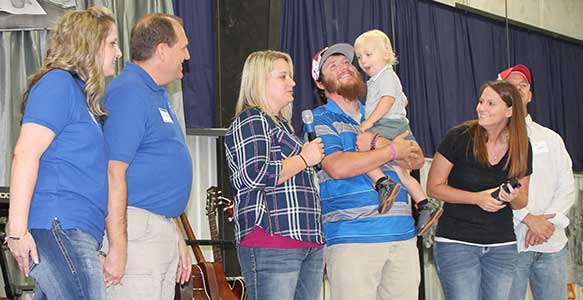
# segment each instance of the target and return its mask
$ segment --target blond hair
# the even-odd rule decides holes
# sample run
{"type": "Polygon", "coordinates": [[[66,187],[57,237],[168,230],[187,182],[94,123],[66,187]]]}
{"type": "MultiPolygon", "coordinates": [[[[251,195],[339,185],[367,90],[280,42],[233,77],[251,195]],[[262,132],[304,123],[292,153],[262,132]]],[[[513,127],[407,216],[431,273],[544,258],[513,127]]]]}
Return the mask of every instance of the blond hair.
{"type": "MultiPolygon", "coordinates": [[[[243,111],[248,108],[256,107],[265,113],[277,124],[279,123],[269,108],[268,100],[266,94],[266,83],[267,77],[272,70],[274,61],[278,59],[284,59],[290,68],[290,75],[293,79],[293,65],[291,57],[287,54],[282,52],[271,50],[257,51],[250,54],[245,61],[242,73],[241,83],[239,95],[235,111],[235,118],[243,111]]],[[[292,102],[280,109],[279,116],[290,122],[292,114],[292,102]]]]}
{"type": "Polygon", "coordinates": [[[24,113],[30,90],[46,73],[54,69],[61,69],[73,73],[85,82],[84,92],[89,109],[94,116],[102,116],[107,115],[102,105],[102,98],[105,87],[105,82],[100,55],[100,50],[110,31],[115,25],[115,20],[111,11],[104,7],[96,6],[80,11],[69,11],[60,18],[51,33],[46,54],[41,68],[29,78],[29,83],[23,97],[22,112],[24,113]]]}
{"type": "Polygon", "coordinates": [[[366,41],[371,42],[375,44],[385,50],[388,55],[388,59],[386,61],[387,64],[394,65],[398,64],[398,60],[394,51],[390,40],[386,34],[378,29],[374,29],[363,33],[355,39],[354,46],[355,50],[358,49],[360,44],[366,41]]]}

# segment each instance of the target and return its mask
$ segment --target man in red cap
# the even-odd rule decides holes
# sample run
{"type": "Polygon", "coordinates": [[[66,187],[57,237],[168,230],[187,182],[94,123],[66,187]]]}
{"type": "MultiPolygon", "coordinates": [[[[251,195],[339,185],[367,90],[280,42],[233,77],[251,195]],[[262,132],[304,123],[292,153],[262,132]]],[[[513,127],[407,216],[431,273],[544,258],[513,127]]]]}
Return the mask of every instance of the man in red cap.
{"type": "MultiPolygon", "coordinates": [[[[561,137],[552,130],[534,122],[529,114],[526,119],[528,133],[533,151],[533,172],[530,179],[528,204],[526,208],[514,211],[514,219],[519,255],[517,268],[513,281],[509,299],[524,299],[529,281],[534,299],[566,299],[567,238],[564,229],[569,225],[569,220],[566,215],[575,200],[575,188],[571,160],[561,137]]],[[[532,82],[532,76],[529,68],[522,64],[518,64],[499,73],[499,79],[507,80],[519,90],[526,110],[528,105],[532,100],[531,86],[532,82]]]]}

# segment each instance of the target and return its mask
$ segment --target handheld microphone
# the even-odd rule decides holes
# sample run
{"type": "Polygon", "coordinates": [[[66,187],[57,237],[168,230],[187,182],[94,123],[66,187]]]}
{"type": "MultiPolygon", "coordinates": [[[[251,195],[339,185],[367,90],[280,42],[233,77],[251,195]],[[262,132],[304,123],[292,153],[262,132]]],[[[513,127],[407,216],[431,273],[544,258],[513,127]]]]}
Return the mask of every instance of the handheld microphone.
{"type": "Polygon", "coordinates": [[[314,119],[312,111],[308,109],[309,110],[303,110],[302,113],[302,120],[304,124],[304,131],[307,135],[308,141],[311,141],[317,138],[317,136],[315,132],[315,128],[314,123],[313,124],[314,119]]]}
{"type": "MultiPolygon", "coordinates": [[[[507,182],[506,181],[502,187],[505,191],[505,192],[509,193],[510,191],[507,186],[507,185],[511,185],[513,189],[516,189],[521,187],[521,183],[515,178],[511,178],[507,182]]],[[[494,191],[491,194],[492,197],[499,200],[498,197],[500,192],[500,188],[499,188],[494,191]]]]}
{"type": "MultiPolygon", "coordinates": [[[[302,111],[302,120],[304,124],[304,133],[306,134],[308,141],[312,141],[317,138],[317,136],[315,130],[314,119],[313,114],[311,110],[307,109],[302,111]]],[[[321,168],[321,164],[319,163],[315,166],[316,170],[320,170],[321,168]]]]}

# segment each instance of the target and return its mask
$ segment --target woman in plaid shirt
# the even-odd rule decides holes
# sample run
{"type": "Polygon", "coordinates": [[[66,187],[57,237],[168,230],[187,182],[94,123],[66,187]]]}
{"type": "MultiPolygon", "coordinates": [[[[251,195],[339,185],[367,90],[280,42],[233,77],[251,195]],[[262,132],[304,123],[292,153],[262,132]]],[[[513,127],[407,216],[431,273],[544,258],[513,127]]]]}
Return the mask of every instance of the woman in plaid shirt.
{"type": "Polygon", "coordinates": [[[294,86],[292,61],[289,54],[269,50],[255,52],[249,55],[243,68],[240,92],[236,108],[236,118],[229,128],[225,137],[226,154],[235,201],[235,232],[239,259],[248,290],[248,300],[291,299],[315,299],[320,297],[323,262],[322,246],[324,242],[320,220],[320,200],[314,181],[315,172],[313,167],[323,159],[323,144],[319,138],[305,144],[295,135],[289,123],[291,118],[294,86]]]}

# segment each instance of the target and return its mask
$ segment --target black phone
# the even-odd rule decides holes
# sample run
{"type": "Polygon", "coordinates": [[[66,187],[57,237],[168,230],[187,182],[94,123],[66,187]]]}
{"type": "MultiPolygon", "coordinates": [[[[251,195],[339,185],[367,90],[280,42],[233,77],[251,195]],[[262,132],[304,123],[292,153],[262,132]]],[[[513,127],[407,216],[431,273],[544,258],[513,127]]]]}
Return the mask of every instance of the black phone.
{"type": "MultiPolygon", "coordinates": [[[[511,178],[506,182],[502,186],[507,193],[511,192],[510,191],[508,187],[508,185],[512,186],[513,189],[516,189],[521,187],[521,183],[515,178],[511,178]]],[[[491,195],[493,198],[498,199],[500,191],[500,188],[497,189],[491,193],[491,195]]]]}

